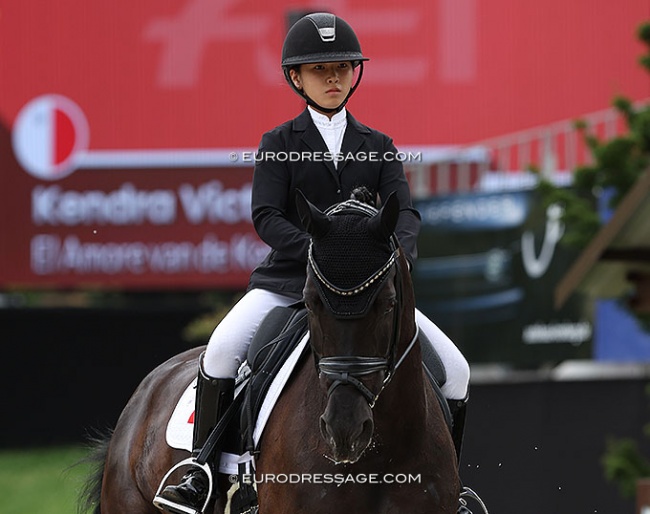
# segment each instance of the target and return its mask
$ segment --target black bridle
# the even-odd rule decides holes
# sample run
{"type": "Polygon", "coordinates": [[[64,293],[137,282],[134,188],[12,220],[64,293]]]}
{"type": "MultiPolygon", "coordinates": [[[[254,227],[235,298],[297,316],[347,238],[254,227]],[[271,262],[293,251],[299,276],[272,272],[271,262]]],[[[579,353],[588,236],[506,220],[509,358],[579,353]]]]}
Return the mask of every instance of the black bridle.
{"type": "MultiPolygon", "coordinates": [[[[417,340],[419,331],[417,325],[414,336],[400,358],[396,359],[397,348],[401,329],[401,321],[403,302],[401,266],[399,262],[400,250],[396,237],[392,234],[390,242],[392,252],[385,264],[358,285],[350,288],[340,288],[329,281],[321,271],[314,258],[311,243],[308,253],[308,266],[315,278],[328,290],[340,296],[350,296],[359,294],[374,286],[379,289],[388,277],[391,270],[395,269],[394,285],[396,293],[396,298],[390,344],[386,356],[334,356],[320,357],[315,354],[317,371],[332,382],[327,393],[329,397],[338,386],[345,385],[352,385],[362,394],[372,408],[417,340]],[[373,392],[358,378],[380,372],[386,372],[379,391],[373,392]]],[[[327,212],[329,214],[347,211],[363,214],[369,217],[376,215],[377,210],[361,202],[350,200],[327,212]]]]}

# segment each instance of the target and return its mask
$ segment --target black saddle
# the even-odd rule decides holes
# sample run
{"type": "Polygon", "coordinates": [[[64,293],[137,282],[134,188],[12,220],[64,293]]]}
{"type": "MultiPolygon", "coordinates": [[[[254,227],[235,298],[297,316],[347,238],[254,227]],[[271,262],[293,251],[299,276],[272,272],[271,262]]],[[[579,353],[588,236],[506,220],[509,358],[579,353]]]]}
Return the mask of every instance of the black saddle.
{"type": "Polygon", "coordinates": [[[300,332],[300,340],[307,330],[307,315],[306,310],[302,304],[295,304],[288,307],[275,307],[265,317],[255,333],[248,350],[247,359],[250,368],[253,373],[260,371],[267,372],[275,366],[271,365],[276,359],[285,353],[278,350],[278,343],[286,341],[288,332],[293,333],[300,332]]]}
{"type": "Polygon", "coordinates": [[[449,406],[440,388],[446,383],[447,379],[446,371],[440,357],[428,337],[420,330],[419,336],[423,365],[424,370],[440,404],[444,416],[448,426],[451,431],[452,423],[452,417],[449,406]]]}
{"type": "MultiPolygon", "coordinates": [[[[268,313],[258,328],[250,344],[247,357],[247,361],[251,373],[243,401],[241,416],[241,430],[243,451],[255,452],[253,437],[253,433],[258,415],[267,392],[273,380],[284,363],[307,332],[307,312],[302,304],[295,304],[288,307],[276,307],[268,313]]],[[[306,345],[304,350],[300,357],[298,363],[308,354],[310,346],[306,345]]]]}

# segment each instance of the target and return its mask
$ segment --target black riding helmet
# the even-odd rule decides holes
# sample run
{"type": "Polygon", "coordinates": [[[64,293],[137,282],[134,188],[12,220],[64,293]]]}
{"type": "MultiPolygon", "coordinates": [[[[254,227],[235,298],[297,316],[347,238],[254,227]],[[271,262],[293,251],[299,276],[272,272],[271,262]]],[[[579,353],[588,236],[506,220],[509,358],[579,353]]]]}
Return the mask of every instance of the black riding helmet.
{"type": "Polygon", "coordinates": [[[339,112],[359,85],[363,72],[363,61],[370,60],[363,56],[358,38],[349,24],[342,19],[330,13],[313,13],[305,16],[296,22],[288,31],[282,49],[282,65],[285,78],[294,91],[304,98],[308,104],[324,112],[339,112]],[[301,90],[297,88],[291,79],[289,72],[292,68],[297,68],[302,64],[307,64],[325,62],[341,62],[350,60],[354,67],[359,66],[359,73],[356,81],[343,101],[337,108],[325,108],[319,105],[310,98],[301,90]]]}

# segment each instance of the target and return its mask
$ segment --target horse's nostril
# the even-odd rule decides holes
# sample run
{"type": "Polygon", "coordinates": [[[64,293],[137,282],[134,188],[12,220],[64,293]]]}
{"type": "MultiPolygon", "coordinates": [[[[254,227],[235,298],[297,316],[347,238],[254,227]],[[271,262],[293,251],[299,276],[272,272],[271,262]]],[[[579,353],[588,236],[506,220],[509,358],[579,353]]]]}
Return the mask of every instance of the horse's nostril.
{"type": "Polygon", "coordinates": [[[357,425],[354,430],[351,430],[349,436],[350,443],[354,443],[357,442],[366,435],[366,431],[369,425],[372,425],[372,422],[368,419],[362,423],[357,425]]]}
{"type": "Polygon", "coordinates": [[[320,431],[322,436],[326,441],[333,442],[333,437],[330,431],[330,428],[327,423],[323,416],[321,416],[320,419],[320,431]]]}
{"type": "Polygon", "coordinates": [[[372,435],[374,428],[374,424],[372,418],[368,418],[363,424],[362,430],[361,433],[361,437],[367,437],[369,440],[372,436],[372,435]]]}

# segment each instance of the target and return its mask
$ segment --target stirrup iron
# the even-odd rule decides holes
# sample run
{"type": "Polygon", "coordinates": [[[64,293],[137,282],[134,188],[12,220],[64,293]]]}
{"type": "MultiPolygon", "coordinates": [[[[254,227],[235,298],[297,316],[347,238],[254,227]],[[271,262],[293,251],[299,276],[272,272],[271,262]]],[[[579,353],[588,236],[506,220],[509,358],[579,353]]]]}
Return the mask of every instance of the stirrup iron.
{"type": "Polygon", "coordinates": [[[166,473],[161,481],[152,503],[159,509],[167,512],[171,512],[175,514],[204,514],[212,497],[214,486],[214,481],[211,468],[207,463],[199,463],[193,456],[181,461],[175,465],[166,473]],[[172,473],[184,466],[198,467],[208,476],[208,490],[207,497],[202,507],[198,510],[194,508],[179,504],[166,499],[160,496],[163,489],[172,473]]]}
{"type": "Polygon", "coordinates": [[[465,507],[466,503],[465,497],[466,498],[472,499],[478,503],[482,510],[484,514],[489,514],[486,506],[482,499],[478,495],[477,493],[468,487],[464,486],[461,491],[460,496],[460,501],[465,507]]]}

